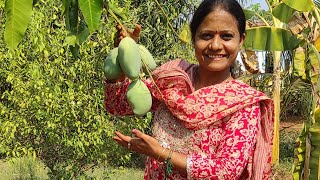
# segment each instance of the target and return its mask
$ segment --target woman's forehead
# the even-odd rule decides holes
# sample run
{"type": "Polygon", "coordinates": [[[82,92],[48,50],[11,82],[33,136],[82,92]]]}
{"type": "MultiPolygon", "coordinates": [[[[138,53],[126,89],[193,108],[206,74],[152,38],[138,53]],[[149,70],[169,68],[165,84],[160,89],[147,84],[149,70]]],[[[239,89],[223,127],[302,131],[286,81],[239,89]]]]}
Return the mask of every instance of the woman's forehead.
{"type": "Polygon", "coordinates": [[[213,11],[206,16],[201,23],[198,29],[199,30],[204,30],[206,29],[214,31],[238,31],[238,27],[237,23],[238,23],[236,19],[233,15],[226,11],[221,9],[222,10],[217,10],[213,11]]]}

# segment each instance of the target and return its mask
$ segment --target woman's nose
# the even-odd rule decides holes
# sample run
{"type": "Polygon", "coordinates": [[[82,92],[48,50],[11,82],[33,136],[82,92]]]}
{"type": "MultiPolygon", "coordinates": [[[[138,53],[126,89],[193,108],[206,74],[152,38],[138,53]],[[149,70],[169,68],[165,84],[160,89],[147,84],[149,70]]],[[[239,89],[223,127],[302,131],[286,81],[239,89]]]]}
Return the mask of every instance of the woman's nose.
{"type": "Polygon", "coordinates": [[[220,50],[222,47],[222,43],[220,38],[216,36],[212,39],[212,40],[209,46],[210,49],[215,50],[220,50]]]}

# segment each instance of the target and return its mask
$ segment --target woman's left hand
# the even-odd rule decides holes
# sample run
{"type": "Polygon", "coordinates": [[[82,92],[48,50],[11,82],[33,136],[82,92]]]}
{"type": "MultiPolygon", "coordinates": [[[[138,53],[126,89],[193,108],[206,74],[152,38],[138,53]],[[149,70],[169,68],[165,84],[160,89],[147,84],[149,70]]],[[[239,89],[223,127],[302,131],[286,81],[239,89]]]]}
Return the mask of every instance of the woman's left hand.
{"type": "Polygon", "coordinates": [[[163,149],[163,148],[158,141],[154,138],[141,132],[141,131],[135,129],[131,132],[134,134],[134,137],[127,136],[123,134],[120,132],[115,132],[116,136],[112,138],[119,144],[125,148],[136,152],[142,154],[153,157],[153,158],[157,158],[163,149]]]}

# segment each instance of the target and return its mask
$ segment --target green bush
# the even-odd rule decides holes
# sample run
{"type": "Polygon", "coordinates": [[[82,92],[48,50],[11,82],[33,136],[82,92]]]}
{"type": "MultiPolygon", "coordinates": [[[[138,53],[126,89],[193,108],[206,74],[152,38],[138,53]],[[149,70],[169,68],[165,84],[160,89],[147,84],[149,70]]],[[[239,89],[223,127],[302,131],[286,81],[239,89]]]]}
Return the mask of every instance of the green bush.
{"type": "MultiPolygon", "coordinates": [[[[144,129],[148,124],[150,118],[145,120],[117,119],[109,116],[105,111],[103,105],[103,74],[102,70],[103,58],[111,47],[111,39],[102,33],[92,35],[93,40],[87,40],[80,50],[81,59],[74,59],[69,52],[68,47],[64,42],[66,35],[60,10],[61,6],[57,1],[44,1],[35,6],[36,10],[23,41],[14,52],[8,52],[3,43],[3,32],[1,32],[0,67],[1,86],[0,117],[1,124],[0,131],[0,151],[3,157],[16,157],[35,153],[45,164],[50,170],[50,176],[56,178],[67,178],[81,176],[83,171],[104,161],[113,162],[116,158],[118,164],[125,163],[130,159],[130,153],[115,145],[111,137],[116,129],[128,132],[132,126],[126,124],[131,121],[135,128],[144,129]],[[108,42],[99,39],[110,39],[108,42]]],[[[114,27],[114,22],[105,22],[107,26],[114,27]]]]}

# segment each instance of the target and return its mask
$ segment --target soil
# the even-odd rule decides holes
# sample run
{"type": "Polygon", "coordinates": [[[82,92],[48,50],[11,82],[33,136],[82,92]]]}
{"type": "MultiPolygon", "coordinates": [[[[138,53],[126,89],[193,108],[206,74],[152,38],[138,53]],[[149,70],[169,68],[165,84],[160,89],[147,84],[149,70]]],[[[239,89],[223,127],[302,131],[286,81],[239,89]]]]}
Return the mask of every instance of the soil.
{"type": "Polygon", "coordinates": [[[281,131],[290,132],[299,132],[301,131],[303,127],[303,123],[305,120],[304,118],[300,117],[288,117],[288,118],[280,120],[280,133],[281,131]]]}

